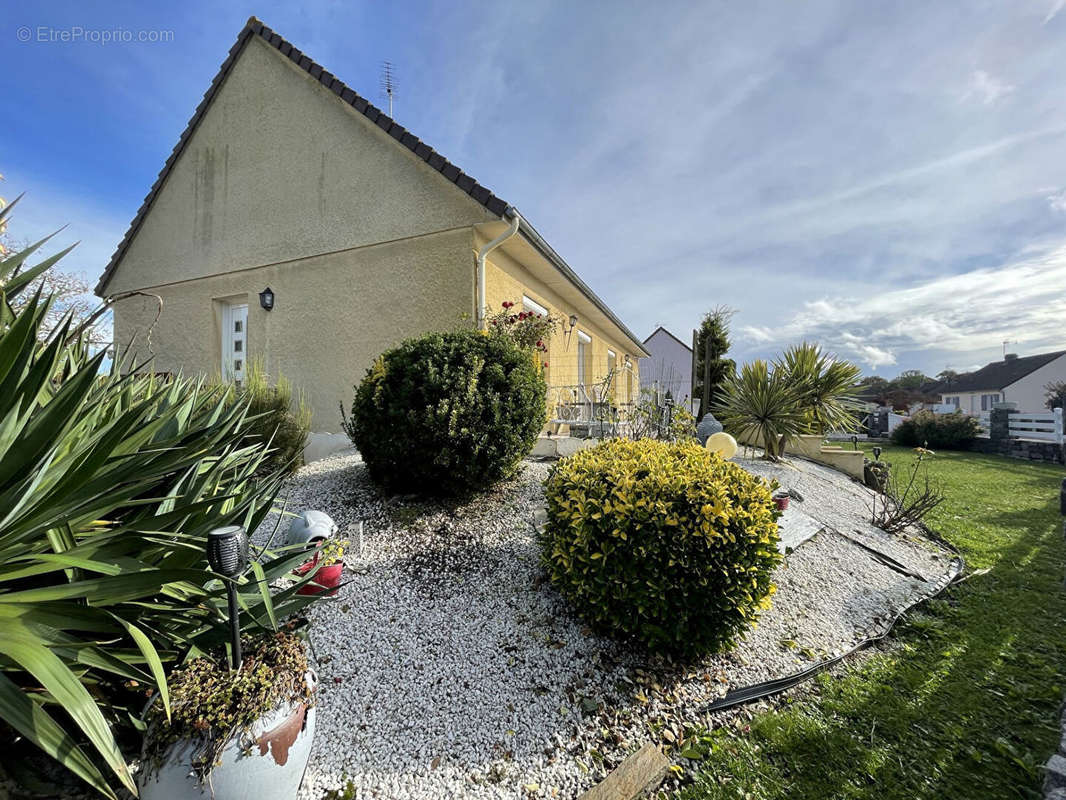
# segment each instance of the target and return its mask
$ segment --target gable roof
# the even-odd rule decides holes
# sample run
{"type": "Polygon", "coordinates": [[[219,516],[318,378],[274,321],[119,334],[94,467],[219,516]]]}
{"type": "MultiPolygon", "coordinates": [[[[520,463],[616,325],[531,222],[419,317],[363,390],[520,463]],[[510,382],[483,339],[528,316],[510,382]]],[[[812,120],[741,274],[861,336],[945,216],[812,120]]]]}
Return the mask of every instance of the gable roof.
{"type": "Polygon", "coordinates": [[[515,208],[478,182],[357,93],[328,71],[252,15],[240,33],[133,219],[94,290],[102,298],[107,285],[171,171],[244,48],[253,37],[261,39],[389,135],[400,145],[405,147],[492,213],[500,217],[517,215],[520,220],[519,231],[534,248],[551,263],[629,338],[641,355],[649,355],[640,341],[554,250],[515,208]]]}
{"type": "Polygon", "coordinates": [[[648,337],[643,340],[643,344],[647,344],[655,335],[661,331],[687,350],[691,353],[692,349],[690,345],[684,343],[676,336],[664,327],[659,325],[648,337]]]}
{"type": "Polygon", "coordinates": [[[961,375],[951,383],[941,382],[935,389],[942,394],[949,394],[987,390],[1001,390],[1014,383],[1061,356],[1066,355],[1066,350],[1053,352],[993,362],[974,372],[961,375]]]}

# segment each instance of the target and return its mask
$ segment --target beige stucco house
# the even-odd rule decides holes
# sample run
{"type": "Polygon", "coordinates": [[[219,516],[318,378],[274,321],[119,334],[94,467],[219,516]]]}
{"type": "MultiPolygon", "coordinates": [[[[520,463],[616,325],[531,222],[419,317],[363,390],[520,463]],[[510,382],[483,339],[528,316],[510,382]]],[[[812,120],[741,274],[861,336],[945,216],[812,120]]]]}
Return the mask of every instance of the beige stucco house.
{"type": "Polygon", "coordinates": [[[409,336],[473,323],[480,308],[495,312],[506,299],[564,320],[549,346],[547,374],[549,385],[596,384],[614,366],[617,377],[610,390],[618,402],[628,403],[639,389],[638,359],[646,354],[641,343],[512,206],[490,192],[253,17],[243,29],[107,267],[95,291],[103,297],[115,298],[115,346],[120,357],[134,349],[138,357],[153,356],[150,370],[242,377],[250,358],[262,358],[269,375],[284,372],[311,400],[314,431],[340,431],[339,403],[350,404],[353,388],[379,353],[409,336]],[[266,309],[259,294],[270,288],[275,301],[266,309]]]}

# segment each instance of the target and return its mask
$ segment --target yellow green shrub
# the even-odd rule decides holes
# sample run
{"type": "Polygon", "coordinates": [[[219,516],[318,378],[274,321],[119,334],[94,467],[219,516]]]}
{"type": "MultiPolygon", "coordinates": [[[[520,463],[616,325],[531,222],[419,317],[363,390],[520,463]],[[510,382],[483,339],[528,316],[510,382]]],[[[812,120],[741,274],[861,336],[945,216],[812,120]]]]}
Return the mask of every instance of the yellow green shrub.
{"type": "Polygon", "coordinates": [[[782,559],[778,552],[777,513],[767,483],[694,443],[647,440],[611,440],[558,462],[545,483],[548,517],[541,543],[543,560],[552,583],[596,630],[641,641],[651,649],[688,655],[731,648],[768,605],[774,589],[772,574],[782,559]]]}

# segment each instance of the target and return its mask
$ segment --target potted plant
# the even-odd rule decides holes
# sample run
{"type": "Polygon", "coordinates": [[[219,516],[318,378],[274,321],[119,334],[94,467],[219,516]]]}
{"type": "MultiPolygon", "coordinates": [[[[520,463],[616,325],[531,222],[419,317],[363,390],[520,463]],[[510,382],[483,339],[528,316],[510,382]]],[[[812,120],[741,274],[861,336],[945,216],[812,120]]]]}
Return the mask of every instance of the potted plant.
{"type": "Polygon", "coordinates": [[[773,493],[772,498],[778,510],[784,512],[789,507],[790,497],[788,490],[778,490],[773,493]]]}
{"type": "Polygon", "coordinates": [[[142,800],[184,800],[207,798],[214,800],[290,800],[296,796],[309,758],[314,734],[316,677],[308,665],[305,645],[292,624],[278,631],[242,637],[243,660],[235,670],[230,668],[224,653],[195,657],[171,674],[169,681],[169,716],[163,703],[151,702],[145,716],[147,727],[141,770],[136,779],[142,800]]]}
{"type": "Polygon", "coordinates": [[[335,595],[343,577],[343,559],[344,551],[350,544],[349,540],[326,539],[316,546],[314,557],[297,568],[294,572],[301,577],[311,574],[311,580],[300,587],[296,593],[301,595],[314,595],[323,594],[331,596],[335,595]]]}

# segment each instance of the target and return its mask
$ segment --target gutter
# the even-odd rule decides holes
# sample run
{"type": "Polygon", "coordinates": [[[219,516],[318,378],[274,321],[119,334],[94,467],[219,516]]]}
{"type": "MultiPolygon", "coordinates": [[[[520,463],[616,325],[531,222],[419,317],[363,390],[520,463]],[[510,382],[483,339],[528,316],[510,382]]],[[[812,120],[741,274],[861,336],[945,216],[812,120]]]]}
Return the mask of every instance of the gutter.
{"type": "Polygon", "coordinates": [[[630,339],[636,350],[635,357],[650,357],[650,353],[645,349],[640,339],[633,334],[610,309],[574,271],[516,209],[510,208],[519,222],[519,230],[527,241],[571,282],[579,289],[584,296],[604,314],[630,339]]]}
{"type": "Polygon", "coordinates": [[[504,212],[503,219],[510,217],[509,228],[501,234],[480,248],[476,257],[476,300],[477,322],[479,330],[485,330],[486,294],[486,271],[485,267],[487,256],[494,250],[519,232],[521,217],[513,207],[509,207],[504,212]]]}

